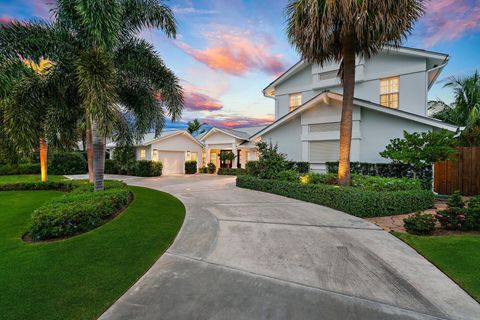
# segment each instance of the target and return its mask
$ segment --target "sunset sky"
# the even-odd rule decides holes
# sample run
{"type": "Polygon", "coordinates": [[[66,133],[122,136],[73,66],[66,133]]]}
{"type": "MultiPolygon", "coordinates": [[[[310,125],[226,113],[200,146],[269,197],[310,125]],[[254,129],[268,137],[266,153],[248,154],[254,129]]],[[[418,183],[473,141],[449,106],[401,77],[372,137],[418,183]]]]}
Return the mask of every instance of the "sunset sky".
{"type": "MultiPolygon", "coordinates": [[[[141,35],[154,44],[168,66],[172,68],[182,82],[185,92],[185,108],[182,121],[198,118],[212,125],[235,127],[266,124],[272,120],[274,104],[272,99],[264,98],[261,90],[284,71],[299,60],[299,56],[289,45],[285,33],[284,9],[288,0],[211,0],[199,1],[182,0],[165,2],[174,10],[178,23],[178,37],[174,40],[165,38],[160,31],[144,30],[141,35]]],[[[452,99],[450,90],[441,87],[449,77],[466,75],[480,68],[480,0],[434,0],[427,3],[426,15],[419,21],[405,45],[450,54],[450,62],[435,85],[430,92],[430,99],[440,98],[448,102],[452,99]]],[[[50,18],[49,10],[55,0],[0,0],[0,21],[4,22],[13,19],[50,18]]]]}

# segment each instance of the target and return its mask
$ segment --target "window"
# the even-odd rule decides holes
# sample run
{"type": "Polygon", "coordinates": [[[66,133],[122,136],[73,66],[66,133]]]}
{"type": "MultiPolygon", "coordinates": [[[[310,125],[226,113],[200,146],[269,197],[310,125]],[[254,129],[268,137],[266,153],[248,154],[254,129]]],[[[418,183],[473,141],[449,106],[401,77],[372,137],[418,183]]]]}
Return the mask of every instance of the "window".
{"type": "Polygon", "coordinates": [[[385,107],[397,109],[399,105],[399,77],[393,77],[380,80],[380,104],[385,107]]]}
{"type": "Polygon", "coordinates": [[[289,98],[290,100],[290,104],[289,111],[292,111],[301,106],[302,102],[302,94],[300,93],[293,93],[295,94],[290,94],[289,98]]]}
{"type": "Polygon", "coordinates": [[[154,149],[153,152],[153,160],[158,161],[158,150],[154,149]]]}
{"type": "Polygon", "coordinates": [[[338,161],[339,157],[339,146],[340,148],[339,140],[328,140],[324,141],[309,141],[309,162],[314,163],[322,163],[334,161],[338,161]]]}
{"type": "Polygon", "coordinates": [[[198,153],[194,152],[187,151],[186,154],[186,161],[197,161],[197,154],[198,153]]]}
{"type": "Polygon", "coordinates": [[[140,152],[140,160],[145,160],[145,153],[146,155],[145,149],[141,149],[140,152]]]}

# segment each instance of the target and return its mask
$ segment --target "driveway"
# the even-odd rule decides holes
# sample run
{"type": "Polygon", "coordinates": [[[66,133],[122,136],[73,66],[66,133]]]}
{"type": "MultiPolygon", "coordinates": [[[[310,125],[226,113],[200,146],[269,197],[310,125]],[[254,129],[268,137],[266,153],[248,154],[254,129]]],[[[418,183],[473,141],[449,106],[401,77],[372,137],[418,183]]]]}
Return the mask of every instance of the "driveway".
{"type": "Polygon", "coordinates": [[[130,184],[166,191],[178,197],[186,206],[187,214],[184,224],[175,242],[141,279],[103,314],[100,319],[435,319],[479,319],[480,306],[450,279],[404,243],[367,221],[324,207],[266,193],[237,188],[233,177],[196,175],[153,178],[129,178],[124,181],[130,184]]]}

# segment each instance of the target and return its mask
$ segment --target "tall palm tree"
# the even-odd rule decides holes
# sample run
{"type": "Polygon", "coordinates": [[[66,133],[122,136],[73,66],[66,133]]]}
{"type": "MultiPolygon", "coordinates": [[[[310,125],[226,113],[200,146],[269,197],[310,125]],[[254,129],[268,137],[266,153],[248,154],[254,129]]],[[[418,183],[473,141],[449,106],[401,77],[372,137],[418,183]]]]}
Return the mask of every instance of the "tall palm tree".
{"type": "Polygon", "coordinates": [[[80,106],[87,129],[87,147],[89,155],[89,173],[93,172],[95,190],[103,190],[105,152],[105,137],[112,137],[121,143],[127,143],[140,138],[153,128],[158,136],[163,128],[165,116],[170,116],[174,122],[180,118],[183,106],[183,92],[174,73],[166,66],[150,44],[137,36],[143,28],[156,28],[162,30],[169,37],[176,37],[176,23],[171,9],[158,0],[58,0],[53,12],[54,19],[52,23],[40,21],[26,22],[15,22],[0,26],[0,55],[11,59],[19,55],[34,60],[42,55],[55,63],[52,72],[53,86],[65,92],[65,100],[76,106],[80,106]],[[134,118],[133,124],[128,121],[130,113],[134,118]]]}
{"type": "Polygon", "coordinates": [[[206,130],[204,130],[200,131],[201,127],[206,124],[204,123],[200,123],[198,119],[194,119],[194,120],[188,122],[188,124],[187,131],[192,135],[197,132],[202,133],[206,130]]]}
{"type": "Polygon", "coordinates": [[[350,153],[352,130],[352,118],[355,78],[356,56],[368,58],[377,53],[386,45],[397,47],[401,42],[411,31],[415,20],[423,14],[424,10],[423,0],[385,0],[379,1],[357,0],[291,0],[286,8],[287,22],[287,34],[290,42],[300,53],[305,61],[322,65],[333,61],[341,63],[339,74],[343,84],[343,98],[340,131],[340,151],[338,177],[339,184],[344,185],[350,184],[350,153]]]}

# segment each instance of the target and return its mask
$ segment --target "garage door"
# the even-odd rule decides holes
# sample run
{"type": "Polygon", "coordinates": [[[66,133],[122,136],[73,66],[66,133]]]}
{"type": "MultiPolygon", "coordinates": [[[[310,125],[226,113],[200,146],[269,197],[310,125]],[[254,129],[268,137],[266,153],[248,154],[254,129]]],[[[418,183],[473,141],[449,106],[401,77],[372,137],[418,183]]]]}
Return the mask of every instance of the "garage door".
{"type": "Polygon", "coordinates": [[[163,174],[179,174],[184,173],[185,157],[185,152],[169,151],[158,151],[158,159],[162,162],[163,166],[163,174]]]}

